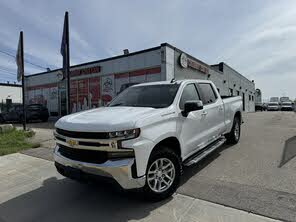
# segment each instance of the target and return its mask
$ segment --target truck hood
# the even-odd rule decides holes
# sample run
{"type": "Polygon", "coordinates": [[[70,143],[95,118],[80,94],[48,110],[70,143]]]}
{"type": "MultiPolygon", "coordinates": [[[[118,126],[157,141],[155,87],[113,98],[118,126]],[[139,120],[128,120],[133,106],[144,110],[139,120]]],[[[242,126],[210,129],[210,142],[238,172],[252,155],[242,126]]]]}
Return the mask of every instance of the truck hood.
{"type": "Polygon", "coordinates": [[[80,112],[62,117],[63,118],[59,119],[55,125],[56,128],[72,131],[89,132],[109,132],[130,129],[135,128],[136,123],[138,120],[146,118],[152,115],[154,116],[163,112],[163,109],[157,109],[145,107],[127,107],[120,106],[116,107],[103,107],[85,111],[80,112]]]}

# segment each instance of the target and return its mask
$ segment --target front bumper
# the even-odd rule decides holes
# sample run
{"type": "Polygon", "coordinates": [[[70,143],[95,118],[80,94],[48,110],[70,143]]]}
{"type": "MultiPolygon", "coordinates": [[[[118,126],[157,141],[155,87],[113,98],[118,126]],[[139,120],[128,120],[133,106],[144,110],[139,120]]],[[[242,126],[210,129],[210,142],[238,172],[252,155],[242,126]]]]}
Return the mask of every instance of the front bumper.
{"type": "Polygon", "coordinates": [[[266,108],[268,109],[266,110],[271,111],[279,111],[279,107],[273,107],[271,106],[266,108]]]}
{"type": "Polygon", "coordinates": [[[127,189],[131,189],[140,188],[145,185],[145,176],[138,178],[132,178],[132,166],[136,160],[134,158],[130,158],[115,160],[109,160],[104,163],[100,164],[89,163],[72,160],[61,155],[58,151],[58,145],[54,152],[54,158],[55,162],[65,167],[69,167],[80,170],[85,173],[106,177],[113,178],[122,188],[127,189]]]}
{"type": "Polygon", "coordinates": [[[295,109],[291,106],[282,106],[281,109],[283,111],[292,111],[295,109]]]}

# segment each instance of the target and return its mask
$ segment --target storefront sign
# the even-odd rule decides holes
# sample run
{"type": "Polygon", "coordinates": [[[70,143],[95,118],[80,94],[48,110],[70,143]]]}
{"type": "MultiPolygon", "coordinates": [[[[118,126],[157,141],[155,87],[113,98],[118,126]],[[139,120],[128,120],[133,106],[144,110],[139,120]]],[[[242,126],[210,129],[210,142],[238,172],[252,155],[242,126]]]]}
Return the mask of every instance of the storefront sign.
{"type": "Polygon", "coordinates": [[[190,67],[191,68],[199,71],[203,73],[207,74],[209,73],[209,69],[205,66],[187,57],[188,56],[184,53],[183,52],[180,56],[180,63],[181,67],[186,68],[190,67]]]}
{"type": "Polygon", "coordinates": [[[76,76],[91,74],[95,73],[99,73],[101,70],[101,66],[95,66],[97,67],[93,67],[78,69],[70,71],[70,73],[71,77],[76,76]]]}

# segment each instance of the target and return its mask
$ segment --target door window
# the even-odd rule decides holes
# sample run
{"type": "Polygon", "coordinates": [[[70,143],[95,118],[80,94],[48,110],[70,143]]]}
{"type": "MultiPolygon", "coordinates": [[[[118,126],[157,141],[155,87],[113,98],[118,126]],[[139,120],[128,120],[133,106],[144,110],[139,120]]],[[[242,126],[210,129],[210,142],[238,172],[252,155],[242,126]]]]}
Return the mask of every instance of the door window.
{"type": "Polygon", "coordinates": [[[184,89],[182,93],[182,94],[179,105],[180,109],[182,110],[184,109],[184,105],[186,101],[195,100],[200,100],[200,98],[196,89],[195,85],[193,84],[188,84],[184,89]]]}
{"type": "Polygon", "coordinates": [[[217,97],[217,96],[212,87],[211,84],[207,83],[200,83],[199,85],[201,92],[203,96],[202,100],[204,105],[211,104],[209,103],[214,103],[216,101],[217,97]]]}

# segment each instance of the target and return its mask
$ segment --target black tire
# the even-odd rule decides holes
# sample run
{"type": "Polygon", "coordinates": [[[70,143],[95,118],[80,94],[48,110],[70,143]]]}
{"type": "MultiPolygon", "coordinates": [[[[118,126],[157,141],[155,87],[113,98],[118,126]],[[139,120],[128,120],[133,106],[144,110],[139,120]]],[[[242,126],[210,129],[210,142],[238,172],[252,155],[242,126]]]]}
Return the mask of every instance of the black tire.
{"type": "MultiPolygon", "coordinates": [[[[161,147],[157,147],[155,151],[153,151],[149,159],[146,172],[146,183],[142,190],[144,194],[145,199],[152,201],[160,201],[169,197],[175,192],[179,185],[182,172],[182,164],[180,158],[175,152],[170,149],[166,147],[160,146],[161,147]],[[151,187],[151,183],[152,182],[148,183],[148,178],[151,178],[151,174],[148,175],[148,171],[154,167],[154,165],[157,160],[167,161],[167,164],[173,165],[174,169],[174,176],[170,186],[167,185],[167,188],[162,191],[157,192],[152,189],[151,187]]],[[[158,185],[160,182],[160,186],[161,188],[161,183],[165,183],[163,181],[168,182],[169,179],[163,176],[162,175],[162,182],[157,181],[158,185]]],[[[156,179],[151,179],[151,181],[154,180],[158,180],[156,179]]],[[[157,177],[160,178],[161,176],[157,177]]]]}
{"type": "Polygon", "coordinates": [[[237,116],[235,116],[233,123],[233,125],[230,133],[226,134],[225,136],[227,140],[227,143],[232,144],[236,144],[238,143],[240,139],[241,127],[241,122],[239,117],[237,116]],[[237,129],[238,131],[238,132],[236,131],[237,129]]]}
{"type": "Polygon", "coordinates": [[[0,117],[0,124],[4,123],[5,121],[3,117],[1,115],[0,117]]]}

